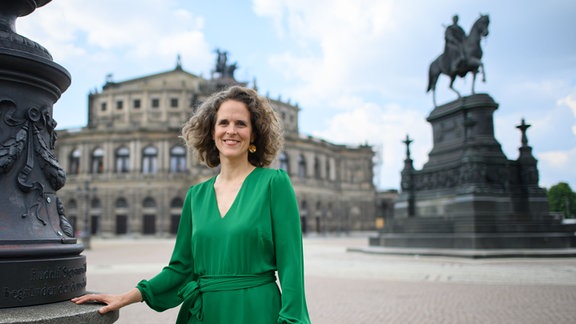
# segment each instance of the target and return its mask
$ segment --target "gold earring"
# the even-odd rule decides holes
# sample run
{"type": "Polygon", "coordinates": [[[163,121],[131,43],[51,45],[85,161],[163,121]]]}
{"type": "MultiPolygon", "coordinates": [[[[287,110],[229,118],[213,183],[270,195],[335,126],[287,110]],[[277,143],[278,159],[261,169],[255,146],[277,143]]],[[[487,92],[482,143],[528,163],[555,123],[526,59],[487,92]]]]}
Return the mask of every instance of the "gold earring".
{"type": "Polygon", "coordinates": [[[248,150],[251,153],[255,153],[257,149],[255,145],[254,144],[250,144],[248,150]]]}

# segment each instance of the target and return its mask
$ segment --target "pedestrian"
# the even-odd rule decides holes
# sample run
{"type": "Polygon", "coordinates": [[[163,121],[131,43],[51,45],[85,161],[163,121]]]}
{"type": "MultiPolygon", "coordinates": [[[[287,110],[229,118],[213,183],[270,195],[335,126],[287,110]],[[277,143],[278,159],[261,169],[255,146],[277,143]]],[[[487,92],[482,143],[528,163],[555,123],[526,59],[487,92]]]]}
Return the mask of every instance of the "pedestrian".
{"type": "Polygon", "coordinates": [[[219,167],[219,173],[206,181],[192,186],[187,192],[172,256],[168,265],[157,275],[149,280],[142,280],[131,290],[121,294],[88,294],[71,300],[76,303],[97,302],[106,304],[98,312],[105,313],[142,300],[155,311],[162,311],[182,304],[176,323],[234,324],[310,323],[305,296],[301,224],[296,197],[286,171],[267,168],[282,148],[283,136],[280,121],[267,100],[257,94],[255,90],[240,86],[233,86],[209,97],[183,127],[182,136],[197,159],[210,167],[219,167]]]}

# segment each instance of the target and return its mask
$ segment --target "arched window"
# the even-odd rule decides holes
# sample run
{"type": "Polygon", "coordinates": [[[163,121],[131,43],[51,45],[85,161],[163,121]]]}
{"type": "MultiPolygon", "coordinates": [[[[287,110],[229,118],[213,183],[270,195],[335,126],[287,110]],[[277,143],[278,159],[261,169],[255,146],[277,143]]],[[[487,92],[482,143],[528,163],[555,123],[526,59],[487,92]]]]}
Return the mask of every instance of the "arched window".
{"type": "Polygon", "coordinates": [[[117,199],[115,205],[116,208],[128,208],[128,203],[126,199],[122,197],[121,197],[117,199]]]}
{"type": "Polygon", "coordinates": [[[305,159],[303,155],[300,155],[298,161],[298,177],[301,178],[305,178],[307,174],[306,173],[306,163],[305,159]]]}
{"type": "Polygon", "coordinates": [[[283,151],[282,151],[279,156],[280,169],[282,169],[288,173],[289,175],[289,163],[287,154],[283,151]]]}
{"type": "Polygon", "coordinates": [[[72,212],[76,213],[78,208],[78,205],[76,200],[75,199],[71,199],[68,201],[67,210],[68,212],[72,212]]]}
{"type": "Polygon", "coordinates": [[[143,207],[146,208],[154,208],[156,207],[156,203],[154,199],[150,197],[148,197],[144,199],[143,203],[143,207]]]}
{"type": "Polygon", "coordinates": [[[94,209],[100,209],[101,207],[101,202],[99,198],[94,197],[91,201],[91,208],[94,209]]]}
{"type": "Polygon", "coordinates": [[[183,200],[179,197],[173,198],[170,204],[170,234],[177,234],[181,216],[181,211],[183,204],[183,200]]]}
{"type": "Polygon", "coordinates": [[[130,169],[130,150],[126,147],[124,146],[117,149],[115,154],[115,158],[116,172],[119,173],[128,173],[130,169]]]}
{"type": "Polygon", "coordinates": [[[322,228],[326,225],[324,223],[323,225],[322,213],[323,215],[322,205],[320,201],[319,200],[316,204],[315,214],[315,218],[316,232],[318,233],[322,232],[322,228]]]}
{"type": "Polygon", "coordinates": [[[300,205],[300,210],[301,230],[304,235],[305,234],[307,233],[307,223],[308,209],[306,200],[303,200],[300,205]]]}
{"type": "Polygon", "coordinates": [[[314,176],[316,179],[320,179],[321,177],[321,173],[320,162],[317,156],[316,158],[315,156],[314,161],[314,176]]]}
{"type": "Polygon", "coordinates": [[[179,197],[175,197],[171,202],[170,207],[173,208],[182,208],[183,204],[183,200],[179,197]]]}
{"type": "Polygon", "coordinates": [[[116,209],[115,214],[116,212],[116,229],[115,231],[117,235],[128,234],[128,217],[127,213],[128,203],[126,199],[121,197],[116,200],[115,205],[116,209]]]}
{"type": "Polygon", "coordinates": [[[91,161],[91,173],[95,174],[99,174],[103,173],[104,169],[103,160],[104,162],[104,150],[101,148],[97,148],[92,152],[91,161]]]}
{"type": "Polygon", "coordinates": [[[186,170],[186,150],[183,146],[177,145],[179,146],[174,146],[170,151],[170,172],[173,173],[178,173],[185,172],[186,170]]]}
{"type": "Polygon", "coordinates": [[[154,199],[150,197],[146,197],[142,203],[143,207],[143,223],[142,234],[156,234],[156,203],[154,199]]]}
{"type": "Polygon", "coordinates": [[[100,225],[102,216],[101,203],[100,199],[96,197],[93,197],[90,202],[90,210],[89,208],[90,216],[90,223],[91,221],[90,228],[91,234],[96,235],[101,232],[100,231],[100,225]]]}
{"type": "Polygon", "coordinates": [[[158,164],[157,166],[158,160],[158,151],[155,147],[151,146],[149,146],[143,149],[142,160],[142,173],[147,174],[156,174],[157,172],[158,164]]]}
{"type": "Polygon", "coordinates": [[[74,175],[79,174],[80,164],[81,153],[80,149],[76,148],[70,153],[69,158],[69,174],[74,175]]]}

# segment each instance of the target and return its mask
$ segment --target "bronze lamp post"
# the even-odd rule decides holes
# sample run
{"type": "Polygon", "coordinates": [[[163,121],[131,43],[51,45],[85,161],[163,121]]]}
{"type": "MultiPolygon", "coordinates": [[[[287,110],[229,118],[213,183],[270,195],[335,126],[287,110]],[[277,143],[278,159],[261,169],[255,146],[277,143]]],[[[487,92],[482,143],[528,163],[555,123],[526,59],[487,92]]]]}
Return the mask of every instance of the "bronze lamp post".
{"type": "Polygon", "coordinates": [[[55,193],[65,185],[66,174],[57,161],[53,151],[56,140],[56,123],[52,117],[52,107],[71,83],[71,77],[63,67],[53,62],[51,55],[45,48],[33,41],[16,33],[15,22],[18,17],[26,16],[51,0],[2,0],[0,4],[0,221],[0,308],[42,304],[66,300],[84,293],[86,285],[86,258],[80,254],[84,248],[74,237],[74,231],[66,217],[62,203],[55,193]]]}

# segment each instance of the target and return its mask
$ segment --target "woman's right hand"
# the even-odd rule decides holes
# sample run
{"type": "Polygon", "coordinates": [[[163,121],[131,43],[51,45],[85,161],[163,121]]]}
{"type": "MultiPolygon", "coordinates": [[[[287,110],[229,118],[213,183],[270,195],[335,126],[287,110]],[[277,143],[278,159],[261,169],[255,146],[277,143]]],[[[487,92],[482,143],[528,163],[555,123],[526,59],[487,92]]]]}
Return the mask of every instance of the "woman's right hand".
{"type": "Polygon", "coordinates": [[[142,297],[140,291],[135,288],[125,293],[117,295],[111,294],[88,294],[78,297],[72,299],[71,301],[76,304],[93,303],[99,303],[105,304],[107,305],[99,309],[99,314],[104,314],[108,312],[117,310],[121,308],[130,304],[142,301],[142,297]]]}

